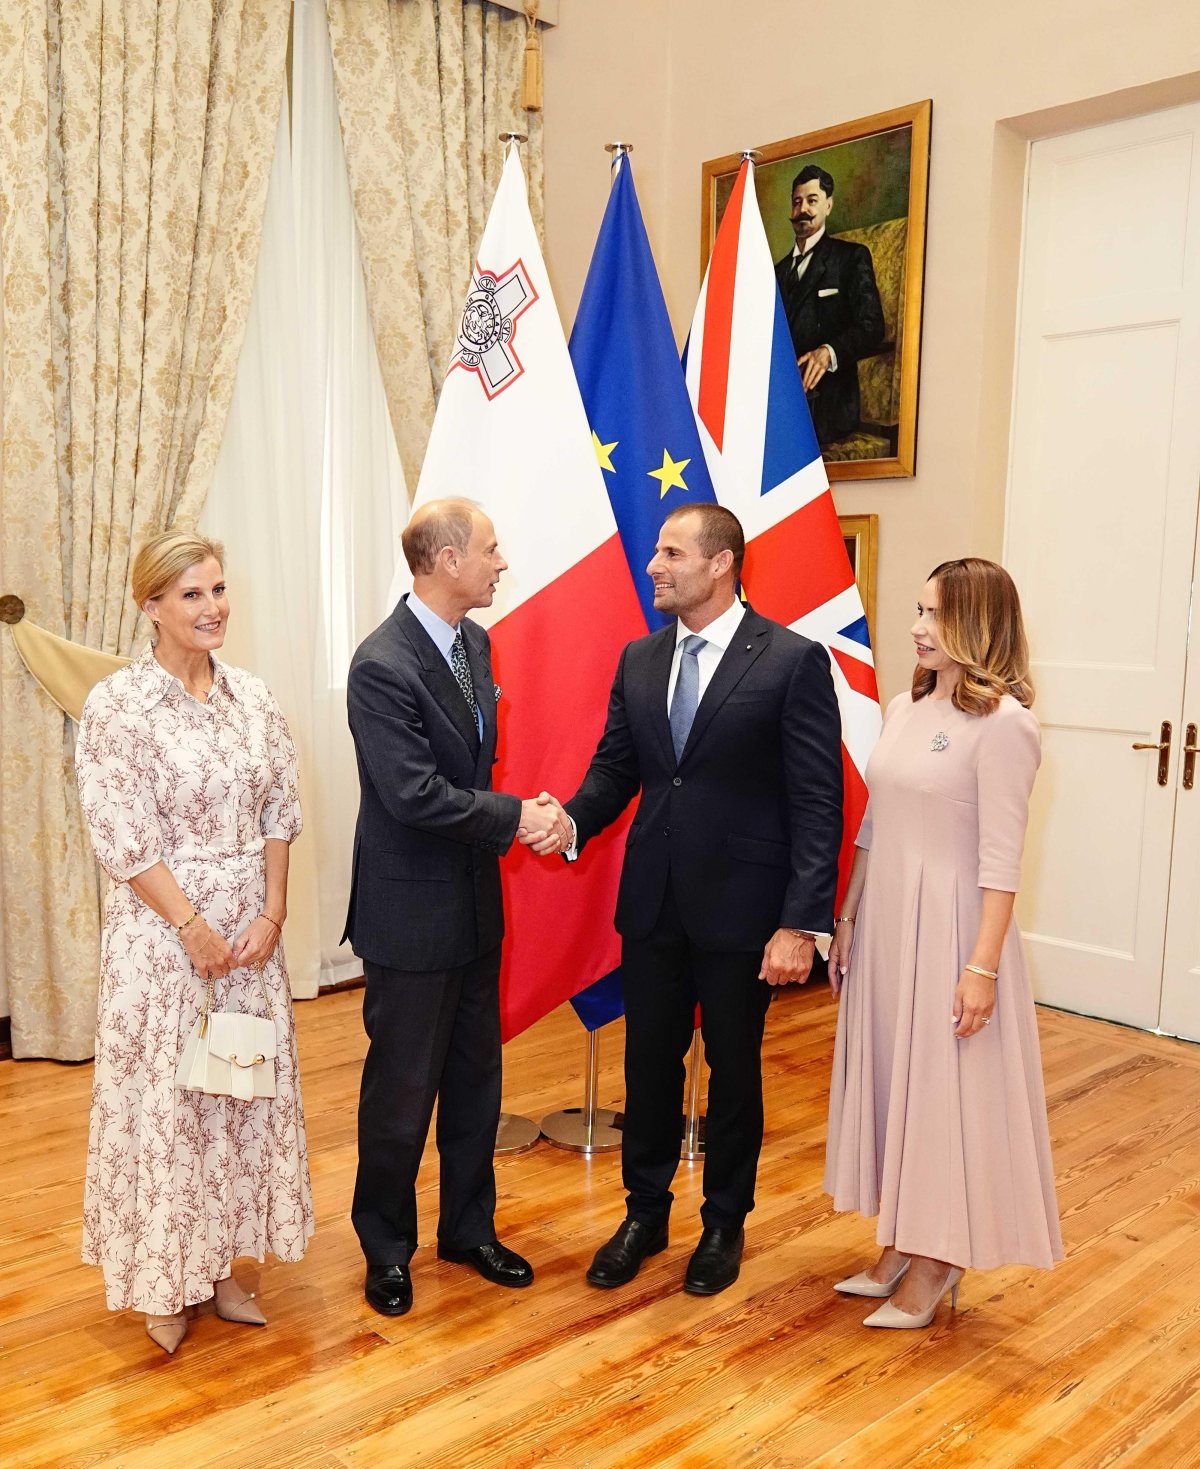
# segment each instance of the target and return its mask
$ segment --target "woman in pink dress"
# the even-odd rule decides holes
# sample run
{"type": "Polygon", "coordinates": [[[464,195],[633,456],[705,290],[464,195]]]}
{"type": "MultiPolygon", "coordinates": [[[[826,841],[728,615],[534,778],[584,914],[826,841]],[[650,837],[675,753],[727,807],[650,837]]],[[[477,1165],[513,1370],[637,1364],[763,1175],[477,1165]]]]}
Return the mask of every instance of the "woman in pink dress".
{"type": "Polygon", "coordinates": [[[890,1298],[865,1320],[870,1327],[927,1327],[948,1290],[954,1307],[963,1271],[1019,1263],[1048,1267],[1062,1257],[1035,1011],[1019,933],[1012,917],[1032,784],[1041,757],[1019,600],[1008,572],[986,560],[967,558],[938,566],[924,588],[912,632],[918,660],[911,691],[892,700],[867,771],[869,803],[829,957],[830,986],[841,995],[831,1087],[825,1186],[836,1208],[878,1217],[879,1260],[834,1288],[847,1295],[890,1298]]]}
{"type": "Polygon", "coordinates": [[[285,920],[289,845],[301,829],[294,746],[278,707],[260,679],[217,661],[229,613],[220,545],[200,536],[164,532],[141,548],[133,568],[133,596],[155,627],[154,646],[91,690],[84,709],[75,756],[82,805],[97,857],[116,885],[108,897],[102,934],[97,1043],[84,1208],[83,1259],[103,1268],[109,1308],[142,1310],[151,1339],[173,1354],[187,1330],[188,1308],[205,1303],[225,1320],[263,1326],[266,1317],[230,1273],[237,1256],[299,1260],[314,1226],[289,985],[280,937],[285,920]],[[201,1010],[209,979],[215,981],[214,1009],[262,1015],[267,1002],[277,1028],[276,1095],[248,1101],[175,1088],[176,1064],[201,1010]]]}

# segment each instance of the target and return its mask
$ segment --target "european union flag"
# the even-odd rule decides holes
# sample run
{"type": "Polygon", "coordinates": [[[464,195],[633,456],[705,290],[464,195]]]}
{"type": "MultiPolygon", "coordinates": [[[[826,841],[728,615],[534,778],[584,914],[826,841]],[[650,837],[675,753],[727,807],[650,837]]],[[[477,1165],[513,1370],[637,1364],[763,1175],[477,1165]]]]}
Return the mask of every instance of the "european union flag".
{"type": "MultiPolygon", "coordinates": [[[[628,564],[650,632],[672,620],[654,608],[651,578],[646,573],[663,520],[672,511],[690,503],[715,500],[667,310],[636,195],[627,154],[614,163],[616,173],[568,347],[628,564]]],[[[623,1012],[619,969],[582,991],[571,1002],[585,1027],[593,1031],[623,1012]]]]}
{"type": "Polygon", "coordinates": [[[570,353],[621,539],[649,630],[655,630],[671,619],[654,609],[652,583],[646,572],[664,518],[687,503],[715,500],[667,310],[636,194],[627,154],[614,163],[616,173],[569,344],[570,353]]]}

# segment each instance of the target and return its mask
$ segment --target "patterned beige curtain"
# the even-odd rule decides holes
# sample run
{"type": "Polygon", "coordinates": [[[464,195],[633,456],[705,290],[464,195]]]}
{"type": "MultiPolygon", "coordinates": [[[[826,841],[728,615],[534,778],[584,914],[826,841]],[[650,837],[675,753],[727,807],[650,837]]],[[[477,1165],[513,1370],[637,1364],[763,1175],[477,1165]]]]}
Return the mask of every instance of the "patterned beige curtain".
{"type": "Polygon", "coordinates": [[[521,108],[521,82],[527,26],[523,18],[484,0],[327,0],[339,113],[361,243],[369,307],[393,425],[409,485],[416,486],[438,392],[452,352],[470,269],[502,168],[501,130],[529,134],[523,154],[535,224],[542,228],[543,167],[541,114],[521,108]]]}
{"type": "MultiPolygon", "coordinates": [[[[254,276],[283,83],[290,0],[5,0],[0,15],[0,217],[4,304],[0,593],[17,593],[38,625],[93,648],[126,655],[134,642],[135,614],[126,591],[131,550],[147,532],[168,524],[193,525],[202,508],[229,404],[254,276]]],[[[14,1055],[79,1059],[92,1055],[98,958],[96,873],[75,795],[71,727],[23,666],[7,635],[0,639],[0,953],[9,992],[14,1055]]]]}

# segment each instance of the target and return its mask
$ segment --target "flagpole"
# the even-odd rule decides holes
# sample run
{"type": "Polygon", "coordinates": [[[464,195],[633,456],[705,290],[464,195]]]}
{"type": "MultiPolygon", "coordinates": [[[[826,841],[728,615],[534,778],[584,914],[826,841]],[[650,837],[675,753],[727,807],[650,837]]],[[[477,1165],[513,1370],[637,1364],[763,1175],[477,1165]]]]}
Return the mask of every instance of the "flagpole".
{"type": "MultiPolygon", "coordinates": [[[[529,1150],[541,1140],[542,1132],[537,1123],[523,1115],[501,1112],[498,1124],[495,1148],[495,1154],[511,1155],[529,1150]]],[[[503,131],[498,135],[506,158],[509,147],[517,147],[528,141],[528,134],[512,131],[503,131]]]]}
{"type": "MultiPolygon", "coordinates": [[[[618,1149],[622,1142],[622,1134],[617,1125],[618,1114],[612,1109],[597,1107],[596,1102],[598,1083],[598,1030],[589,1029],[586,1048],[584,1104],[582,1108],[565,1108],[543,1117],[541,1125],[542,1135],[554,1146],[588,1155],[618,1149]]],[[[610,186],[615,178],[621,158],[632,151],[632,144],[618,140],[605,145],[605,150],[611,155],[610,186]]]]}

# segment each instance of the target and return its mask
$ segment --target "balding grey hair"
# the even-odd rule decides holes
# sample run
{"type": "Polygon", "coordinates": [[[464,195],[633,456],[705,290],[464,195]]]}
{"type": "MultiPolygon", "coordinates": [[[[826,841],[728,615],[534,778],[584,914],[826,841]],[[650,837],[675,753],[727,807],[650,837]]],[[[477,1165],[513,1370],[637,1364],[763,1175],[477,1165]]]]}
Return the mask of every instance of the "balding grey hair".
{"type": "Polygon", "coordinates": [[[440,551],[449,545],[462,554],[466,553],[472,532],[474,515],[480,512],[480,506],[464,497],[430,502],[416,511],[402,533],[402,548],[411,573],[415,576],[433,574],[440,551]]]}

